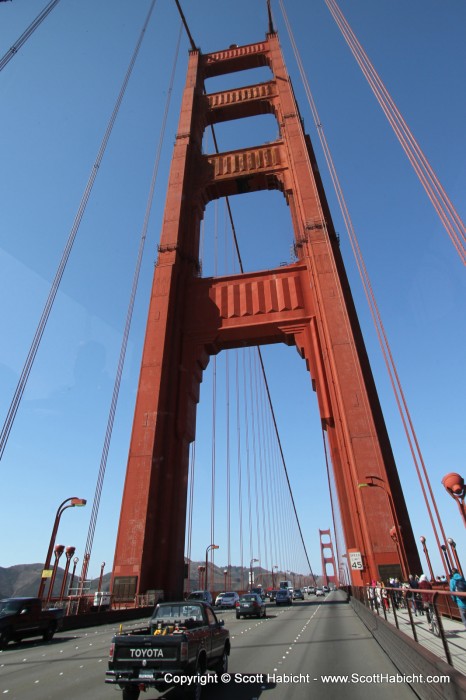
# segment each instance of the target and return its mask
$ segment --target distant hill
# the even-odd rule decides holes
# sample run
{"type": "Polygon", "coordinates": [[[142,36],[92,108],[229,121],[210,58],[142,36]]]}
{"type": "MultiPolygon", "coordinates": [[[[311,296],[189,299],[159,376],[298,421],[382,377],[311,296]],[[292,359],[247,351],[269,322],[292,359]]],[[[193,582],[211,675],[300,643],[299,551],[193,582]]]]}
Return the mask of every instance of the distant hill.
{"type": "MultiPolygon", "coordinates": [[[[39,588],[40,580],[43,567],[43,563],[37,563],[33,564],[25,564],[17,565],[6,568],[0,567],[0,598],[13,597],[36,596],[39,588]]],[[[58,567],[53,594],[58,596],[60,592],[64,574],[64,569],[58,567]]],[[[102,579],[102,590],[108,590],[110,583],[111,573],[106,573],[102,579]]],[[[99,578],[91,580],[91,591],[97,590],[99,578]]],[[[68,584],[70,581],[72,575],[68,574],[68,584]]]]}
{"type": "MultiPolygon", "coordinates": [[[[209,565],[208,586],[209,590],[218,592],[227,589],[236,591],[247,590],[249,586],[249,569],[246,567],[234,566],[230,566],[226,577],[224,571],[229,567],[213,566],[209,565]]],[[[281,572],[275,572],[273,579],[275,587],[278,588],[280,580],[285,580],[289,579],[293,580],[296,586],[314,585],[314,581],[309,577],[281,572]]],[[[259,567],[254,567],[254,585],[266,588],[272,587],[272,572],[259,567]]],[[[205,562],[196,562],[192,561],[190,564],[190,590],[197,590],[203,583],[203,572],[199,578],[198,566],[205,567],[205,562]]],[[[323,579],[320,575],[316,577],[318,586],[324,583],[323,579]]]]}
{"type": "MultiPolygon", "coordinates": [[[[0,598],[28,596],[36,596],[38,591],[43,563],[21,564],[6,568],[0,567],[0,598]]],[[[246,567],[230,566],[229,571],[226,578],[224,572],[227,567],[214,566],[209,566],[208,588],[212,591],[222,591],[226,588],[234,590],[248,590],[249,571],[246,567]]],[[[200,581],[198,567],[205,567],[205,562],[194,562],[190,562],[190,581],[189,590],[196,590],[203,585],[203,572],[200,581]]],[[[255,567],[254,572],[256,586],[261,585],[265,588],[272,586],[272,579],[271,572],[255,567]]],[[[58,567],[54,588],[54,595],[58,596],[60,592],[64,573],[64,569],[58,567]]],[[[276,572],[274,578],[275,587],[278,587],[279,580],[295,577],[293,575],[276,572]]],[[[107,573],[102,578],[102,590],[109,590],[111,573],[107,573]]],[[[296,585],[306,585],[312,582],[307,578],[296,576],[296,585]]],[[[97,590],[99,578],[91,580],[90,592],[97,590]]],[[[323,582],[321,576],[317,576],[318,586],[323,582]]],[[[68,573],[68,585],[71,577],[68,573]]],[[[80,571],[75,572],[78,576],[80,571]]]]}

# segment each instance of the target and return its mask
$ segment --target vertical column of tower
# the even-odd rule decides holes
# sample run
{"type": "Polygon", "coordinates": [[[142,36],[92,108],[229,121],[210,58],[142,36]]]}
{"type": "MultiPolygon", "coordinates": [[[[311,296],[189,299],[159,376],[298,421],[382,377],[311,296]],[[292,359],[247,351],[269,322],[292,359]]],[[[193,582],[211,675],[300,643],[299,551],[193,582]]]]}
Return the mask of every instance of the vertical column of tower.
{"type": "Polygon", "coordinates": [[[170,175],[157,263],[155,268],[138,389],[114,562],[112,588],[115,597],[131,598],[150,589],[161,589],[170,597],[182,597],[189,444],[194,438],[193,428],[180,419],[179,392],[187,382],[183,362],[193,368],[195,363],[183,353],[181,342],[185,311],[184,299],[187,281],[196,274],[200,217],[194,194],[194,164],[201,151],[202,130],[201,111],[195,107],[202,96],[202,81],[198,65],[198,51],[191,51],[170,175]]]}
{"type": "MultiPolygon", "coordinates": [[[[381,576],[384,569],[399,566],[399,557],[389,532],[393,525],[391,512],[387,505],[387,495],[396,505],[396,514],[403,530],[407,552],[412,565],[419,564],[419,559],[406,507],[353,302],[310,140],[305,134],[281,52],[277,34],[269,34],[268,38],[271,64],[275,77],[279,96],[277,116],[281,127],[281,135],[287,149],[289,170],[286,183],[286,193],[291,209],[300,259],[307,264],[307,278],[302,285],[312,293],[316,311],[315,328],[325,386],[316,387],[319,392],[329,391],[332,415],[331,420],[322,417],[330,449],[347,548],[360,550],[365,556],[366,575],[353,572],[353,581],[362,583],[371,573],[381,576]],[[359,485],[365,482],[370,474],[376,475],[384,484],[379,494],[372,489],[371,498],[363,499],[359,485]]],[[[316,356],[315,348],[305,343],[304,354],[316,356]]]]}

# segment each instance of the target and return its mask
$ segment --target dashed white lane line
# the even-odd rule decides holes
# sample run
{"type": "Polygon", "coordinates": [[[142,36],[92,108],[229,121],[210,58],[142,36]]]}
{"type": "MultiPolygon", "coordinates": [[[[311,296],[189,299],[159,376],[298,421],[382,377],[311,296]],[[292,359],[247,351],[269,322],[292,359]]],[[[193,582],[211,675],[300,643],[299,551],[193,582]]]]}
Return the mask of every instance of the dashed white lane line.
{"type": "Polygon", "coordinates": [[[278,666],[282,665],[284,661],[293,649],[294,645],[298,642],[300,638],[302,633],[304,633],[307,627],[311,622],[313,618],[319,610],[320,604],[315,610],[302,629],[301,633],[297,634],[297,635],[292,644],[285,653],[286,654],[282,656],[282,660],[278,661],[277,665],[274,669],[273,668],[274,672],[278,671],[278,666]]]}

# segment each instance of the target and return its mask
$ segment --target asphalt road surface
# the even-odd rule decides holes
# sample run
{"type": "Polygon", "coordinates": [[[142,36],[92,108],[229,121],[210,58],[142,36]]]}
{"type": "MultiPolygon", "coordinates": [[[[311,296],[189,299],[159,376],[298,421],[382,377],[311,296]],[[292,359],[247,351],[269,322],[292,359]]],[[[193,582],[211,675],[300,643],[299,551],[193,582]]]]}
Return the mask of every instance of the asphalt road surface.
{"type": "MultiPolygon", "coordinates": [[[[202,700],[307,700],[334,699],[338,700],[383,699],[411,700],[417,697],[346,602],[342,592],[336,591],[323,598],[312,597],[289,607],[268,606],[266,619],[236,619],[234,610],[217,613],[230,631],[232,649],[229,661],[230,682],[207,683],[202,692],[202,700]],[[344,676],[348,678],[330,679],[325,676],[344,676]]],[[[110,641],[119,625],[106,625],[89,629],[59,633],[51,642],[45,643],[40,640],[12,644],[0,654],[0,700],[84,700],[120,700],[122,691],[104,683],[110,641]]],[[[140,695],[140,700],[179,700],[185,696],[181,688],[173,688],[162,694],[150,689],[140,695]]]]}

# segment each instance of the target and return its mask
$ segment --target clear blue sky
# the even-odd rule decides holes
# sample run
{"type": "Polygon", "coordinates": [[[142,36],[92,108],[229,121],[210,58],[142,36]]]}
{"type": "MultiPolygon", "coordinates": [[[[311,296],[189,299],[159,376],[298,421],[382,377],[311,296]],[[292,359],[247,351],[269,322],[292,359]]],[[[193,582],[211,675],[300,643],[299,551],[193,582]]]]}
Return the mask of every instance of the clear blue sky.
{"type": "MultiPolygon", "coordinates": [[[[89,507],[65,512],[57,540],[83,554],[137,250],[180,23],[173,0],[159,0],[103,162],[0,467],[2,483],[0,566],[43,561],[57,505],[71,495],[88,499],[89,507]]],[[[464,268],[347,47],[323,0],[288,0],[286,6],[369,271],[446,530],[466,557],[464,529],[455,506],[439,482],[451,470],[465,474],[465,354],[466,341],[464,268]]],[[[93,0],[62,0],[1,74],[0,149],[3,178],[0,190],[0,289],[2,294],[0,360],[0,419],[2,424],[150,1],[97,3],[93,0]]],[[[466,97],[463,79],[466,73],[466,6],[459,0],[340,1],[340,5],[460,213],[466,219],[466,97]]],[[[320,572],[319,530],[332,525],[317,407],[303,363],[293,349],[276,346],[263,351],[291,481],[313,569],[320,572]]],[[[89,573],[98,576],[101,561],[112,562],[150,288],[189,45],[183,36],[165,142],[89,573]]],[[[416,539],[425,534],[437,573],[442,573],[411,459],[352,256],[276,0],[272,8],[307,130],[314,142],[374,372],[416,539]]],[[[246,269],[262,269],[291,260],[292,228],[283,198],[276,192],[231,200],[246,269]]],[[[200,0],[182,3],[194,39],[204,52],[260,40],[267,30],[266,0],[200,0]]],[[[198,419],[196,505],[192,557],[201,560],[210,541],[210,518],[201,500],[210,497],[212,362],[203,381],[198,419]]],[[[45,5],[46,0],[0,3],[0,55],[6,51],[45,5]]],[[[270,116],[244,128],[217,127],[220,149],[250,145],[276,138],[277,128],[270,116]]],[[[206,213],[204,274],[211,274],[214,220],[224,234],[224,207],[211,204],[206,213]]],[[[216,501],[216,537],[221,545],[215,563],[225,565],[224,500],[216,501]]],[[[225,456],[219,421],[217,440],[218,490],[222,490],[225,456]]],[[[218,356],[217,381],[223,392],[225,359],[218,356]]],[[[232,563],[239,563],[237,531],[232,544],[232,563]]],[[[292,562],[305,572],[302,554],[294,552],[292,562]]]]}

